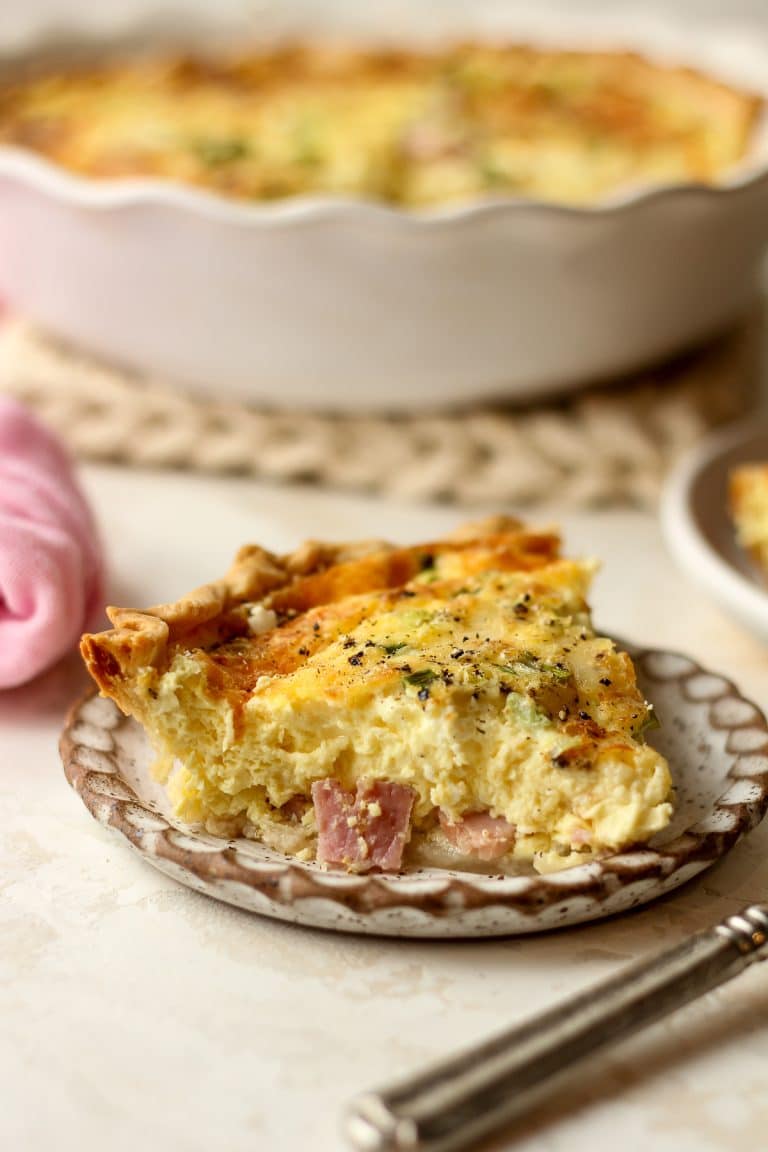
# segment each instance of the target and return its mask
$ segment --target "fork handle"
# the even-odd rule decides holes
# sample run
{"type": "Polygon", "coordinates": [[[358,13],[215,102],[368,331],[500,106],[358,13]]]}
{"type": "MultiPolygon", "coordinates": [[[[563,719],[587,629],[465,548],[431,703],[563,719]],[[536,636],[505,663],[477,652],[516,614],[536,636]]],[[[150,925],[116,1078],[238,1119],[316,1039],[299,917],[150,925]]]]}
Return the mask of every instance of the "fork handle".
{"type": "Polygon", "coordinates": [[[768,905],[753,905],[713,928],[693,936],[672,949],[622,971],[615,976],[531,1020],[400,1083],[359,1096],[352,1102],[345,1119],[345,1134],[357,1152],[455,1152],[527,1111],[544,1097],[578,1060],[642,1029],[735,976],[752,962],[768,957],[768,905]]]}

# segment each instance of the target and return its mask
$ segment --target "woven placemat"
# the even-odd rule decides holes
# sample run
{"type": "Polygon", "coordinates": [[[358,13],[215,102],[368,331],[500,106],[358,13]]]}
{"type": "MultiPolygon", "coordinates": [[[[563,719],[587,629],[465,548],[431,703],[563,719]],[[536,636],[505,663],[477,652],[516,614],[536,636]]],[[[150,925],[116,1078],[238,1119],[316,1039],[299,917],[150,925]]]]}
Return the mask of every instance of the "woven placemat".
{"type": "Polygon", "coordinates": [[[491,502],[533,506],[550,502],[575,508],[617,505],[654,507],[666,469],[675,458],[709,428],[744,414],[755,404],[762,339],[762,315],[755,314],[737,328],[694,354],[621,382],[588,389],[566,399],[524,408],[484,406],[457,412],[397,417],[324,415],[258,409],[194,397],[162,380],[141,378],[65,346],[19,319],[7,320],[0,330],[0,388],[29,403],[62,434],[77,457],[86,460],[252,476],[272,480],[313,483],[340,489],[453,502],[467,506],[491,502]]]}

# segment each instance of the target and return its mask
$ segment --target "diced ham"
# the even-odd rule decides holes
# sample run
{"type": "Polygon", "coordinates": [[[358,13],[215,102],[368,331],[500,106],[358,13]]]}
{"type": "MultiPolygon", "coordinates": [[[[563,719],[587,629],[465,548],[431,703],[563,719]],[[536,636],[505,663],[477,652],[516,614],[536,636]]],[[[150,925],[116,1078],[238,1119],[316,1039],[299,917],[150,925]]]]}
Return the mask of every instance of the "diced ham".
{"type": "Polygon", "coordinates": [[[441,828],[449,842],[461,853],[486,861],[494,860],[502,856],[514,846],[516,830],[507,820],[501,817],[493,817],[487,812],[477,812],[465,814],[459,822],[452,822],[441,810],[439,817],[441,828]]]}
{"type": "Polygon", "coordinates": [[[410,818],[415,796],[413,789],[400,784],[378,781],[359,781],[355,793],[345,790],[339,780],[325,779],[312,784],[312,788],[318,831],[317,859],[319,863],[342,866],[351,871],[360,872],[376,867],[386,871],[396,871],[400,868],[404,849],[410,837],[410,818]]]}
{"type": "Polygon", "coordinates": [[[428,161],[441,159],[460,154],[461,148],[455,133],[447,130],[445,125],[434,121],[421,121],[410,124],[403,135],[402,148],[405,155],[415,160],[428,161]]]}

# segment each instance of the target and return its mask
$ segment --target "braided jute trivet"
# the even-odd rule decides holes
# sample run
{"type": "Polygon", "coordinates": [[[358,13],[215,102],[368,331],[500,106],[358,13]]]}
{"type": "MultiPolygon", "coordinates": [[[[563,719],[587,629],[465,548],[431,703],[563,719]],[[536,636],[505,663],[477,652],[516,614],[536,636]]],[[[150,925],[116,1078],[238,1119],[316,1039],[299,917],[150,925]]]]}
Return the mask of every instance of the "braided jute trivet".
{"type": "Polygon", "coordinates": [[[709,428],[745,413],[754,405],[763,317],[754,315],[729,334],[686,358],[618,383],[591,388],[566,398],[523,408],[484,405],[457,412],[391,417],[272,411],[194,397],[162,380],[141,378],[65,346],[19,319],[6,320],[0,329],[0,389],[29,403],[62,434],[77,457],[86,460],[252,476],[272,480],[313,483],[343,490],[384,493],[403,498],[449,501],[466,506],[490,502],[532,506],[552,502],[575,508],[617,505],[653,508],[668,464],[709,428]]]}

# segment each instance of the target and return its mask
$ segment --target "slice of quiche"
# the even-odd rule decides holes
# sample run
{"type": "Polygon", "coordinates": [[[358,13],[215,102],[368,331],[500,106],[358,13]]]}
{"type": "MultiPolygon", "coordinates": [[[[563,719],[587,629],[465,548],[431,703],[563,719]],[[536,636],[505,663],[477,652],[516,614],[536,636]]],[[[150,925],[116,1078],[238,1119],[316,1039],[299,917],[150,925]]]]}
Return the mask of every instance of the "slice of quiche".
{"type": "Polygon", "coordinates": [[[282,557],[254,546],[242,548],[227,576],[175,603],[140,611],[110,608],[111,630],[82,638],[82,654],[101,691],[144,726],[157,755],[156,772],[165,781],[177,814],[220,834],[253,836],[280,850],[353,871],[398,870],[427,845],[472,861],[531,861],[539,871],[553,870],[645,841],[668,823],[672,811],[670,774],[666,760],[643,740],[654,715],[638,689],[630,657],[593,631],[586,596],[595,565],[560,557],[556,534],[526,530],[516,521],[498,517],[421,546],[398,548],[379,541],[337,545],[310,542],[282,557]]]}
{"type": "Polygon", "coordinates": [[[761,570],[764,577],[768,577],[768,463],[748,463],[732,469],[729,476],[729,507],[738,542],[746,551],[761,570]]]}

